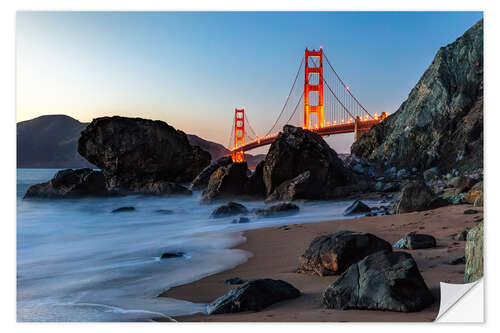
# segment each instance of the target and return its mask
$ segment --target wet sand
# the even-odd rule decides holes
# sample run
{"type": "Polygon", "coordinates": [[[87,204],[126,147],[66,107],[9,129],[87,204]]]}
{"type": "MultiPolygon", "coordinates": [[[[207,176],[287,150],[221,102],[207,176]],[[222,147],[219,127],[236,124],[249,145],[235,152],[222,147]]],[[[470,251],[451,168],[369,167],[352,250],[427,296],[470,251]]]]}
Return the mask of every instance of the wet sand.
{"type": "Polygon", "coordinates": [[[439,282],[463,283],[464,265],[449,265],[448,261],[464,255],[465,241],[455,241],[453,235],[477,224],[473,219],[477,216],[483,217],[483,208],[477,208],[479,214],[463,215],[464,209],[474,208],[470,205],[459,205],[440,208],[435,210],[397,215],[358,218],[257,229],[244,232],[247,241],[237,247],[254,254],[248,261],[232,269],[210,276],[189,284],[173,288],[160,295],[194,302],[209,303],[236,286],[225,285],[224,281],[229,278],[238,277],[246,280],[258,278],[283,279],[301,290],[302,296],[296,299],[276,303],[260,312],[249,312],[208,316],[204,314],[176,317],[176,321],[193,322],[201,321],[212,322],[376,322],[410,322],[433,321],[439,310],[439,282]],[[345,311],[325,309],[320,303],[321,292],[338,277],[334,276],[321,277],[313,275],[295,273],[299,257],[315,236],[337,232],[342,230],[368,232],[393,243],[409,232],[414,231],[433,235],[437,241],[437,247],[431,249],[407,250],[415,259],[423,277],[436,299],[435,303],[422,311],[413,313],[402,313],[386,311],[352,310],[345,311]]]}

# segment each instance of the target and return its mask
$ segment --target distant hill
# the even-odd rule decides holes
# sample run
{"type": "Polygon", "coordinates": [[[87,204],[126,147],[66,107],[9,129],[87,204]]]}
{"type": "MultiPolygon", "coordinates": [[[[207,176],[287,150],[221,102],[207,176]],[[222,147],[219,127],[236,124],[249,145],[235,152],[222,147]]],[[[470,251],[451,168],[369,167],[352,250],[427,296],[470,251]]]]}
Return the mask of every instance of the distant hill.
{"type": "MultiPolygon", "coordinates": [[[[71,168],[96,167],[80,156],[77,151],[77,144],[80,133],[90,123],[84,123],[65,115],[47,115],[17,123],[17,168],[71,168]]],[[[199,146],[210,153],[213,161],[223,156],[230,154],[230,151],[220,144],[203,139],[195,135],[187,134],[190,144],[199,146]]],[[[245,154],[250,168],[252,168],[266,156],[264,155],[254,155],[245,154]]]]}
{"type": "Polygon", "coordinates": [[[17,168],[72,168],[95,167],[78,154],[77,149],[77,142],[81,131],[88,125],[66,115],[46,115],[30,120],[17,123],[17,168]]]}

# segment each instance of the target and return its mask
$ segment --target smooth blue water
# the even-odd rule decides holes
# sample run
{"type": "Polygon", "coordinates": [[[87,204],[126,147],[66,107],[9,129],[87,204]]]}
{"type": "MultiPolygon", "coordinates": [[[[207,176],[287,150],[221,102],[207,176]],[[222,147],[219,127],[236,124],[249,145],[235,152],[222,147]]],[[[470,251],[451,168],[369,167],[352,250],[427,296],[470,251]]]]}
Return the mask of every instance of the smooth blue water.
{"type": "MultiPolygon", "coordinates": [[[[171,316],[204,312],[206,305],[155,296],[171,287],[187,283],[235,266],[247,260],[251,253],[231,248],[245,240],[240,231],[267,226],[309,222],[343,218],[342,213],[351,201],[321,202],[299,202],[300,213],[294,216],[266,219],[250,215],[251,223],[231,224],[233,218],[213,219],[209,217],[218,204],[199,205],[200,192],[196,192],[192,197],[159,197],[133,196],[109,198],[68,199],[60,200],[38,199],[22,200],[28,186],[49,180],[59,170],[51,169],[17,169],[17,321],[147,321],[154,317],[171,316]],[[160,260],[161,253],[184,251],[184,257],[160,260]],[[134,206],[137,211],[112,214],[112,210],[124,206],[134,206]],[[170,215],[156,213],[157,209],[169,209],[175,212],[170,215]]],[[[262,201],[243,202],[249,209],[265,207],[262,201]]]]}

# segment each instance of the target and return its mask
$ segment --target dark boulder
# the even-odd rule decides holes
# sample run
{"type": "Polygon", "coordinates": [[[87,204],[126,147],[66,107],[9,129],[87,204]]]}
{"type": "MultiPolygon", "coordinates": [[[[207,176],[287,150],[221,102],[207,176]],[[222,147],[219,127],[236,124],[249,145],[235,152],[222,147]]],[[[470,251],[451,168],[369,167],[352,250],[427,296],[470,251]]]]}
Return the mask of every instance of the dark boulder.
{"type": "MultiPolygon", "coordinates": [[[[288,181],[308,171],[310,173],[308,183],[295,195],[294,199],[319,199],[331,197],[333,190],[337,187],[346,185],[353,180],[352,173],[344,164],[337,154],[318,134],[296,127],[285,125],[276,140],[272,143],[263,165],[263,179],[266,190],[266,195],[271,195],[283,182],[288,181]]],[[[285,193],[288,191],[281,191],[285,193]]]]}
{"type": "Polygon", "coordinates": [[[299,198],[307,191],[310,184],[311,178],[310,171],[305,171],[305,172],[292,179],[283,182],[266,198],[266,202],[279,201],[291,201],[299,198]]]}
{"type": "Polygon", "coordinates": [[[402,189],[399,201],[396,203],[395,208],[396,213],[406,213],[416,211],[420,211],[433,209],[438,208],[444,206],[449,203],[445,200],[436,196],[432,190],[424,183],[419,181],[409,183],[402,189]]]}
{"type": "Polygon", "coordinates": [[[454,168],[463,172],[475,170],[483,166],[483,21],[482,19],[452,43],[440,48],[432,62],[408,96],[407,100],[401,104],[400,108],[360,137],[351,147],[351,153],[359,157],[367,158],[379,163],[390,162],[399,169],[403,167],[408,169],[415,167],[420,170],[436,167],[445,172],[454,168]]]}
{"type": "Polygon", "coordinates": [[[265,185],[263,179],[263,173],[264,161],[260,161],[256,167],[254,172],[250,176],[244,186],[244,193],[249,196],[256,197],[265,197],[266,192],[265,185]]]}
{"type": "Polygon", "coordinates": [[[321,302],[328,308],[342,310],[357,309],[408,312],[419,311],[432,304],[434,299],[420,273],[416,263],[410,254],[403,252],[388,252],[380,251],[366,257],[362,260],[352,265],[323,292],[321,302]]]}
{"type": "Polygon", "coordinates": [[[171,182],[190,182],[210,163],[210,154],[197,146],[191,146],[185,133],[176,129],[164,122],[137,118],[113,117],[95,118],[81,134],[78,143],[78,152],[90,162],[102,169],[108,190],[112,190],[120,193],[140,193],[144,191],[149,194],[169,194],[173,187],[164,184],[171,182]]]}
{"type": "Polygon", "coordinates": [[[124,206],[126,207],[122,207],[112,210],[112,214],[113,213],[128,212],[135,211],[135,207],[131,206],[124,206]]]}
{"type": "Polygon", "coordinates": [[[484,276],[483,275],[484,255],[483,249],[484,239],[483,227],[484,229],[484,225],[482,222],[468,232],[466,244],[465,249],[465,263],[464,282],[469,283],[473,282],[484,276]]]}
{"type": "Polygon", "coordinates": [[[248,211],[246,207],[236,202],[229,202],[228,204],[222,205],[217,208],[212,212],[211,217],[216,218],[221,218],[235,215],[248,213],[248,211]]]}
{"type": "Polygon", "coordinates": [[[192,190],[201,190],[205,189],[208,185],[211,176],[218,168],[222,166],[226,166],[233,163],[231,156],[225,156],[220,158],[216,161],[212,163],[201,171],[195,179],[191,183],[189,188],[192,190]]]}
{"type": "Polygon", "coordinates": [[[346,208],[343,214],[345,216],[364,213],[369,212],[371,211],[370,207],[365,204],[361,201],[359,200],[355,200],[350,206],[346,208]]]}
{"type": "Polygon", "coordinates": [[[244,195],[244,186],[247,181],[247,177],[248,169],[247,165],[244,161],[243,163],[233,163],[223,167],[219,167],[211,176],[208,185],[202,193],[201,202],[207,202],[244,195]]]}
{"type": "Polygon", "coordinates": [[[329,275],[337,275],[342,273],[351,265],[357,262],[370,254],[380,251],[392,251],[391,244],[384,240],[379,238],[372,234],[347,231],[341,231],[333,234],[317,236],[310,244],[304,253],[299,257],[298,272],[312,272],[320,276],[329,275]]]}
{"type": "Polygon", "coordinates": [[[417,234],[416,232],[412,232],[407,234],[397,242],[394,245],[395,248],[407,249],[412,250],[417,249],[432,248],[436,247],[436,240],[433,236],[425,234],[417,234]]]}
{"type": "Polygon", "coordinates": [[[105,185],[105,180],[102,172],[93,170],[88,168],[82,169],[68,169],[57,172],[55,176],[50,181],[43,183],[31,186],[27,191],[24,198],[73,198],[99,196],[104,196],[109,195],[105,185]]]}
{"type": "Polygon", "coordinates": [[[209,315],[215,314],[232,313],[247,311],[260,311],[273,304],[282,301],[296,298],[300,296],[300,291],[287,282],[281,280],[265,279],[257,279],[246,282],[242,285],[230,291],[214,301],[207,306],[207,311],[209,315]]]}
{"type": "Polygon", "coordinates": [[[280,217],[298,213],[299,209],[300,208],[296,205],[291,203],[285,202],[284,203],[280,203],[269,207],[265,209],[258,209],[254,210],[254,212],[257,216],[264,217],[280,217]]]}

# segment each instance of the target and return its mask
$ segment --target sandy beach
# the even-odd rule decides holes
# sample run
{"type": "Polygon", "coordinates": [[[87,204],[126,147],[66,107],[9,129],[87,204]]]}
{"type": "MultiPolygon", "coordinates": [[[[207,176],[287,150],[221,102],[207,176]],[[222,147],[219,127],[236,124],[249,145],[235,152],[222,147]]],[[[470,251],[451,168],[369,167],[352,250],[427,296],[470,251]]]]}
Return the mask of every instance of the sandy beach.
{"type": "Polygon", "coordinates": [[[464,264],[450,265],[448,261],[464,255],[465,241],[453,240],[453,235],[477,224],[473,219],[483,216],[483,209],[475,207],[480,213],[465,216],[464,210],[474,207],[470,205],[455,205],[428,211],[386,216],[368,217],[256,229],[244,232],[247,241],[239,245],[238,248],[252,253],[252,257],[246,262],[234,268],[202,279],[193,283],[173,288],[159,295],[195,302],[209,303],[236,286],[227,285],[224,281],[229,278],[238,277],[245,280],[260,278],[280,279],[289,282],[300,290],[303,295],[299,298],[274,304],[260,312],[248,312],[208,316],[203,314],[179,317],[174,318],[182,322],[322,322],[361,322],[388,321],[411,322],[434,321],[439,309],[439,282],[463,283],[464,264]],[[396,242],[405,234],[412,231],[433,235],[437,241],[437,248],[413,250],[409,251],[415,259],[422,275],[436,300],[434,304],[420,312],[406,313],[360,310],[343,311],[326,309],[320,303],[320,296],[323,291],[337,276],[320,277],[315,275],[300,274],[296,272],[298,258],[303,252],[315,236],[337,232],[343,230],[348,230],[372,233],[392,243],[396,242]]]}

